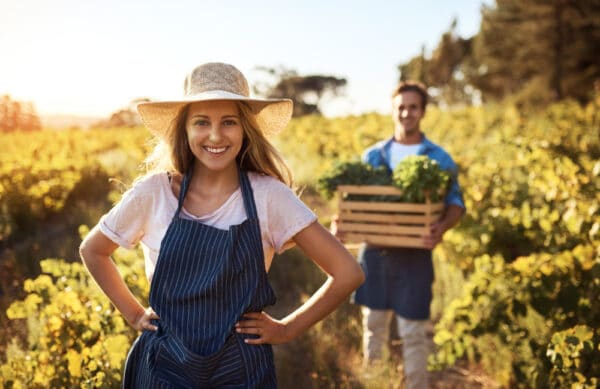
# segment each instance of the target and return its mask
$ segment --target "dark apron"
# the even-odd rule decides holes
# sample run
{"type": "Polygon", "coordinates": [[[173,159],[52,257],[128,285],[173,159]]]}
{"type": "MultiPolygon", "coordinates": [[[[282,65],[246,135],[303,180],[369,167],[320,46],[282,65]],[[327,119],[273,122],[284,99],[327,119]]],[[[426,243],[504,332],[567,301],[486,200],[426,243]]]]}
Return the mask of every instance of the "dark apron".
{"type": "Polygon", "coordinates": [[[432,284],[434,280],[434,273],[431,250],[412,248],[394,247],[384,248],[362,245],[358,257],[367,279],[354,293],[353,302],[375,310],[392,310],[398,315],[406,319],[417,320],[427,320],[430,315],[430,306],[432,298],[432,284]]]}
{"type": "Polygon", "coordinates": [[[229,230],[222,230],[191,220],[181,218],[180,214],[191,176],[191,171],[184,176],[180,192],[177,210],[162,241],[150,290],[149,303],[161,319],[156,322],[159,331],[144,331],[131,348],[125,366],[122,388],[277,388],[271,344],[248,345],[243,340],[253,336],[235,333],[234,326],[246,312],[260,312],[265,306],[274,304],[275,296],[267,278],[259,222],[251,186],[246,172],[239,170],[239,178],[247,219],[239,225],[230,226],[229,230]]]}

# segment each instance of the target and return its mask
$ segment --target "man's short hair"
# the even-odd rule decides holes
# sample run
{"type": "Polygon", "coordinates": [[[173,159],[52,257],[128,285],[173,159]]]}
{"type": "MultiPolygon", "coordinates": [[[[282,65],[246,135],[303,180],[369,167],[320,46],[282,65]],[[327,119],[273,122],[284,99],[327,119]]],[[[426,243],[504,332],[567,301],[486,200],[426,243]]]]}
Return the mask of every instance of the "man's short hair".
{"type": "Polygon", "coordinates": [[[406,81],[401,81],[393,91],[392,98],[393,98],[402,93],[410,91],[418,93],[421,97],[422,101],[422,107],[424,111],[426,107],[428,102],[428,95],[426,86],[422,83],[417,81],[408,80],[406,81]]]}

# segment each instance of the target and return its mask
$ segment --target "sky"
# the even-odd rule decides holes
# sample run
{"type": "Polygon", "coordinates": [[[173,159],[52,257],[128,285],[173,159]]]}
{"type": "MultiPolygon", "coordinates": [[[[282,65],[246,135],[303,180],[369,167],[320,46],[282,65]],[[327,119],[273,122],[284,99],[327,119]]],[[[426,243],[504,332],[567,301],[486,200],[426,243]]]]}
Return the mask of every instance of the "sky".
{"type": "Polygon", "coordinates": [[[399,76],[397,66],[420,53],[423,44],[428,52],[433,49],[454,18],[458,19],[457,34],[466,38],[479,32],[481,4],[492,4],[493,0],[367,0],[308,0],[298,1],[276,0],[84,0],[0,0],[0,95],[9,94],[13,100],[32,102],[39,115],[62,114],[103,117],[128,106],[133,99],[145,97],[160,101],[182,96],[183,79],[196,65],[211,61],[229,62],[239,68],[252,84],[260,79],[256,66],[291,69],[302,75],[316,74],[337,76],[347,80],[344,97],[329,101],[321,107],[326,116],[341,116],[374,111],[389,113],[389,95],[399,76]]]}

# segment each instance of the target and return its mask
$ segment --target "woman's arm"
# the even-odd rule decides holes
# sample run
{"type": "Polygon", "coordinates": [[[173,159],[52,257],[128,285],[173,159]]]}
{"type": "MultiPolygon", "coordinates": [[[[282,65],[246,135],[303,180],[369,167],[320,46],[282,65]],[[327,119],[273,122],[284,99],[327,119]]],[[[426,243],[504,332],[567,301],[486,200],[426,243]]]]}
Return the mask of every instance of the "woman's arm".
{"type": "Polygon", "coordinates": [[[314,222],[294,236],[294,241],[328,276],[326,282],[301,306],[297,310],[280,320],[273,319],[264,312],[255,312],[244,315],[244,319],[236,324],[236,330],[241,333],[254,334],[260,336],[255,339],[247,339],[246,343],[255,344],[269,343],[274,344],[282,343],[292,340],[333,311],[364,281],[364,273],[357,262],[338,240],[322,226],[318,222],[314,222]]]}
{"type": "Polygon", "coordinates": [[[145,309],[133,295],[125,283],[118,270],[115,264],[110,257],[118,245],[105,236],[96,225],[90,232],[83,241],[80,246],[80,255],[83,262],[92,276],[100,287],[115,306],[121,313],[130,325],[137,330],[156,330],[156,326],[152,325],[151,320],[159,318],[150,308],[145,309]]]}

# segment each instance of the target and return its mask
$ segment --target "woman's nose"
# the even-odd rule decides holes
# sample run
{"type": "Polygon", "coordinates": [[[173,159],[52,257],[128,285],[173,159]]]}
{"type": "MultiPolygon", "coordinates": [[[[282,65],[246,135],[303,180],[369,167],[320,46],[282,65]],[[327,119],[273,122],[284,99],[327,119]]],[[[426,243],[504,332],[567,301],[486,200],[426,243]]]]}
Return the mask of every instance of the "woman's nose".
{"type": "Polygon", "coordinates": [[[211,128],[209,135],[209,140],[212,142],[216,142],[220,141],[221,137],[221,133],[220,128],[218,125],[213,125],[211,128]]]}

